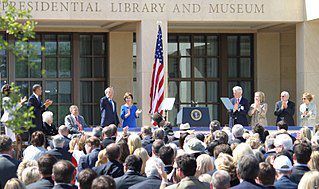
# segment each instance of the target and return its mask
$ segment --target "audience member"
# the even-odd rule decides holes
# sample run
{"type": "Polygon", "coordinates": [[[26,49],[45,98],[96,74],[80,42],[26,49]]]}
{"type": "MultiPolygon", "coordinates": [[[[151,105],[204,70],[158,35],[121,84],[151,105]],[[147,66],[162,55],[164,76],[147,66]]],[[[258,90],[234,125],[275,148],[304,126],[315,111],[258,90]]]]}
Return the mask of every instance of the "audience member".
{"type": "Polygon", "coordinates": [[[319,184],[319,172],[317,171],[311,171],[306,173],[305,173],[301,180],[300,181],[299,186],[298,184],[298,189],[317,189],[319,184]]]}
{"type": "Polygon", "coordinates": [[[173,149],[173,148],[168,145],[166,146],[162,146],[159,151],[158,154],[159,158],[162,160],[165,166],[164,165],[164,170],[167,174],[171,173],[173,169],[173,165],[175,157],[175,153],[173,149]]]}
{"type": "Polygon", "coordinates": [[[142,139],[142,145],[145,149],[145,147],[153,142],[152,136],[153,134],[152,132],[152,128],[149,126],[143,126],[141,129],[141,133],[140,135],[142,139]]]}
{"type": "Polygon", "coordinates": [[[79,161],[78,168],[78,173],[85,169],[90,168],[92,169],[95,165],[98,159],[98,157],[100,150],[100,141],[97,137],[93,136],[89,138],[86,141],[85,147],[87,155],[81,157],[79,161]]]}
{"type": "Polygon", "coordinates": [[[55,185],[54,185],[53,189],[77,189],[77,187],[76,186],[71,184],[74,180],[74,176],[75,168],[72,163],[66,160],[61,160],[54,164],[52,171],[52,177],[54,181],[55,185]]]}
{"type": "Polygon", "coordinates": [[[92,129],[92,136],[94,136],[100,139],[101,141],[102,139],[102,132],[103,128],[99,126],[95,127],[92,129]]]}
{"type": "Polygon", "coordinates": [[[125,139],[121,138],[123,139],[120,139],[117,143],[120,147],[121,151],[121,155],[119,159],[120,164],[121,163],[124,163],[126,158],[130,155],[129,147],[125,139]]]}
{"type": "Polygon", "coordinates": [[[25,160],[21,162],[18,167],[17,171],[17,175],[19,180],[22,180],[22,173],[26,168],[31,167],[35,167],[33,166],[37,167],[38,165],[37,161],[33,160],[25,160]]]}
{"type": "Polygon", "coordinates": [[[11,138],[5,135],[0,135],[0,182],[2,187],[4,186],[9,179],[18,177],[17,176],[17,170],[18,166],[20,163],[21,162],[13,158],[13,149],[12,142],[11,138]]]}
{"type": "Polygon", "coordinates": [[[26,186],[33,183],[38,182],[36,181],[40,180],[41,176],[39,172],[39,170],[37,166],[33,166],[31,167],[27,167],[27,168],[23,170],[21,180],[26,186]]]}
{"type": "Polygon", "coordinates": [[[41,131],[36,131],[32,133],[31,138],[31,145],[30,145],[24,150],[23,155],[23,160],[38,160],[46,151],[47,150],[43,147],[46,141],[44,133],[41,131]]]}
{"type": "Polygon", "coordinates": [[[28,189],[50,189],[54,187],[54,182],[52,179],[52,172],[53,166],[57,161],[57,160],[54,156],[47,154],[45,155],[44,155],[37,161],[38,163],[38,167],[41,178],[36,182],[28,185],[27,188],[28,189]]]}
{"type": "Polygon", "coordinates": [[[142,159],[142,163],[141,172],[140,171],[141,175],[146,176],[145,173],[145,168],[147,160],[150,158],[147,152],[144,148],[139,148],[134,151],[134,155],[135,155],[140,158],[142,159]]]}
{"type": "Polygon", "coordinates": [[[115,177],[116,188],[119,189],[128,189],[129,187],[141,182],[142,182],[147,179],[146,178],[140,175],[140,173],[142,165],[142,159],[134,155],[131,155],[127,157],[124,164],[124,170],[125,174],[123,176],[116,178],[115,177]]]}
{"type": "Polygon", "coordinates": [[[220,153],[218,157],[214,162],[217,170],[222,170],[228,172],[231,178],[230,182],[230,186],[235,186],[239,184],[240,183],[238,178],[237,175],[236,170],[236,166],[232,156],[228,154],[222,153],[220,153]]]}
{"type": "Polygon", "coordinates": [[[61,125],[58,130],[59,135],[63,136],[64,142],[63,148],[67,151],[69,150],[69,144],[71,140],[68,136],[69,135],[69,131],[67,127],[65,125],[61,125]]]}
{"type": "Polygon", "coordinates": [[[123,166],[119,161],[120,155],[120,148],[118,144],[112,143],[113,144],[109,144],[106,148],[106,153],[108,158],[108,162],[107,163],[97,167],[94,167],[93,170],[99,175],[108,175],[114,177],[112,178],[116,178],[121,176],[124,174],[124,170],[123,166]]]}
{"type": "Polygon", "coordinates": [[[308,161],[308,165],[311,171],[319,171],[319,151],[312,151],[311,157],[309,163],[308,161]]]}
{"type": "Polygon", "coordinates": [[[244,128],[243,126],[239,124],[235,124],[232,128],[232,135],[233,135],[235,140],[238,140],[238,143],[245,142],[245,139],[243,137],[244,132],[244,128]]]}
{"type": "Polygon", "coordinates": [[[62,160],[60,159],[71,161],[72,159],[72,154],[68,152],[64,147],[63,149],[65,141],[64,137],[60,135],[57,135],[53,137],[52,143],[54,148],[53,149],[48,151],[47,154],[48,154],[55,156],[58,160],[62,160]]]}
{"type": "MultiPolygon", "coordinates": [[[[195,177],[199,179],[200,181],[204,181],[205,174],[206,176],[207,174],[210,178],[212,174],[213,173],[214,167],[211,159],[209,155],[205,154],[200,154],[196,159],[197,166],[196,171],[195,177]]],[[[210,179],[209,179],[208,183],[210,183],[210,179]]]]}
{"type": "Polygon", "coordinates": [[[91,186],[94,179],[98,177],[97,176],[96,172],[91,169],[87,168],[89,169],[85,169],[79,173],[78,181],[79,183],[79,189],[91,189],[91,186]]]}
{"type": "Polygon", "coordinates": [[[230,182],[231,178],[229,174],[228,173],[228,172],[221,170],[219,170],[213,173],[211,181],[212,185],[212,189],[229,189],[230,187],[230,182]]]}
{"type": "Polygon", "coordinates": [[[256,182],[261,185],[268,189],[276,189],[274,185],[275,180],[276,176],[276,171],[271,164],[263,162],[259,164],[259,173],[256,179],[256,182]]]}
{"type": "Polygon", "coordinates": [[[109,176],[102,175],[94,179],[92,184],[91,189],[116,189],[116,185],[114,180],[113,178],[109,176]]]}
{"type": "Polygon", "coordinates": [[[102,139],[103,137],[102,143],[102,147],[104,148],[108,147],[106,146],[112,143],[115,143],[117,134],[117,126],[113,124],[112,124],[108,126],[103,128],[102,133],[102,139]]]}
{"type": "Polygon", "coordinates": [[[179,188],[200,189],[208,189],[210,188],[208,183],[202,182],[198,180],[195,176],[197,167],[196,159],[193,155],[187,154],[176,157],[177,170],[177,176],[181,179],[179,183],[168,186],[167,189],[179,188]]]}
{"type": "Polygon", "coordinates": [[[164,144],[163,140],[157,139],[153,142],[152,147],[152,157],[158,157],[158,154],[161,147],[165,145],[164,144]]]}
{"type": "Polygon", "coordinates": [[[20,180],[16,178],[11,178],[13,179],[8,180],[4,188],[5,189],[26,189],[25,185],[20,180]]]}
{"type": "Polygon", "coordinates": [[[157,167],[164,167],[164,164],[161,159],[160,159],[156,157],[151,157],[146,163],[145,171],[147,178],[147,179],[128,188],[131,189],[142,189],[140,188],[147,189],[151,189],[160,188],[161,182],[161,177],[158,171],[157,167]]]}
{"type": "Polygon", "coordinates": [[[133,154],[135,150],[136,149],[142,147],[142,145],[140,137],[136,134],[133,134],[128,137],[128,141],[127,143],[129,148],[130,154],[133,154]]]}
{"type": "Polygon", "coordinates": [[[297,184],[291,181],[289,177],[290,177],[292,170],[292,163],[288,157],[286,156],[280,155],[282,156],[277,157],[274,162],[274,168],[275,168],[277,173],[276,176],[276,181],[274,185],[276,188],[277,189],[297,189],[297,184]]]}
{"type": "Polygon", "coordinates": [[[294,146],[294,153],[293,157],[294,161],[294,165],[292,169],[292,173],[290,177],[291,181],[296,182],[294,183],[299,184],[300,181],[304,174],[310,170],[307,164],[309,161],[310,160],[312,151],[311,146],[309,143],[305,142],[301,142],[301,143],[294,146]]]}
{"type": "Polygon", "coordinates": [[[214,149],[213,155],[215,159],[219,156],[220,153],[225,153],[231,155],[232,155],[232,151],[230,146],[227,144],[219,144],[221,145],[217,145],[214,149]]]}
{"type": "Polygon", "coordinates": [[[104,149],[100,151],[98,155],[98,159],[95,164],[95,167],[100,166],[107,163],[108,159],[106,153],[106,149],[104,149]]]}

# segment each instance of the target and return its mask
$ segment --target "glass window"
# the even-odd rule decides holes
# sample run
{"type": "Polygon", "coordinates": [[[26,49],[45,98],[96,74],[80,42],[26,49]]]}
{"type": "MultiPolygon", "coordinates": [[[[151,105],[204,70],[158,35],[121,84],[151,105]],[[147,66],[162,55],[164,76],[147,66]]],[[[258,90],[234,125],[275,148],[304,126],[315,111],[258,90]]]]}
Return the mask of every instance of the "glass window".
{"type": "Polygon", "coordinates": [[[80,37],[80,100],[80,107],[84,109],[82,109],[83,115],[86,114],[85,117],[86,120],[89,125],[100,125],[99,99],[104,95],[104,90],[106,86],[106,43],[106,35],[102,34],[93,34],[89,35],[85,34],[81,34],[80,37]]]}
{"type": "Polygon", "coordinates": [[[220,98],[226,94],[232,98],[232,88],[237,85],[241,85],[244,91],[244,96],[251,100],[250,97],[253,91],[253,48],[253,35],[247,34],[169,34],[168,39],[168,73],[169,78],[168,85],[168,97],[175,97],[176,99],[173,110],[169,111],[168,118],[172,123],[176,123],[176,116],[182,107],[188,107],[193,105],[191,101],[198,102],[199,106],[204,106],[208,107],[211,119],[218,119],[224,124],[228,122],[227,116],[221,116],[227,114],[222,106],[220,98]],[[225,40],[225,44],[220,43],[225,40]],[[176,51],[180,52],[177,55],[176,51]]]}
{"type": "Polygon", "coordinates": [[[37,48],[37,56],[29,60],[21,62],[16,62],[16,83],[21,87],[21,91],[24,95],[29,96],[32,94],[32,86],[35,84],[39,84],[42,86],[43,90],[42,100],[49,99],[53,100],[53,104],[48,109],[54,113],[54,124],[60,125],[60,124],[64,123],[65,111],[72,104],[72,81],[71,74],[72,50],[71,45],[72,34],[36,34],[36,39],[29,41],[37,48]],[[45,51],[41,52],[41,46],[45,47],[45,51]]]}
{"type": "MultiPolygon", "coordinates": [[[[0,73],[1,83],[3,82],[1,81],[7,81],[7,52],[4,50],[0,50],[0,73]]],[[[5,40],[6,40],[6,36],[5,35],[0,33],[0,39],[5,40]]],[[[1,87],[2,87],[2,86],[0,83],[1,87]]]]}

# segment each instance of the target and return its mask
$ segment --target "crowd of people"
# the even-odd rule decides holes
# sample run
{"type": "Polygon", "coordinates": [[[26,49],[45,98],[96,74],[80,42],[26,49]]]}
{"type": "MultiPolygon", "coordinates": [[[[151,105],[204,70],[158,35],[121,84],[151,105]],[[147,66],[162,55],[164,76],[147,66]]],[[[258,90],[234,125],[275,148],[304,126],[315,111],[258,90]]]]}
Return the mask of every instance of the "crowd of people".
{"type": "MultiPolygon", "coordinates": [[[[29,140],[30,144],[23,152],[23,157],[21,161],[15,158],[13,143],[15,138],[10,135],[10,131],[4,135],[0,135],[0,188],[10,189],[63,188],[71,189],[75,188],[86,189],[185,189],[225,189],[229,188],[242,189],[252,188],[303,189],[310,189],[319,188],[319,125],[315,125],[316,107],[312,102],[313,96],[306,92],[303,97],[304,102],[300,107],[303,126],[296,135],[289,132],[288,125],[294,125],[293,117],[295,105],[289,99],[289,92],[282,92],[280,101],[276,103],[277,131],[270,132],[265,129],[267,125],[265,95],[261,92],[256,92],[253,105],[249,106],[248,101],[242,95],[242,89],[237,86],[233,88],[234,96],[231,101],[235,107],[229,113],[230,125],[222,126],[216,119],[209,124],[209,133],[193,131],[188,123],[181,124],[178,131],[173,131],[172,125],[158,113],[151,116],[157,126],[142,126],[139,133],[130,133],[128,127],[137,127],[136,120],[141,112],[132,102],[133,98],[132,93],[125,93],[124,98],[125,104],[121,106],[120,121],[117,115],[116,103],[113,99],[114,92],[112,87],[105,89],[105,97],[100,99],[101,125],[94,127],[90,134],[83,131],[87,125],[77,106],[70,106],[70,114],[66,116],[64,125],[57,127],[53,126],[53,113],[46,110],[53,103],[50,99],[42,103],[41,99],[42,89],[40,85],[34,85],[33,94],[28,101],[28,106],[33,106],[35,115],[33,121],[36,126],[29,131],[29,140]],[[247,115],[251,116],[251,130],[246,130],[244,126],[248,126],[247,115]],[[117,128],[123,124],[123,132],[119,133],[117,128]],[[313,123],[313,131],[309,128],[313,123]]],[[[6,86],[2,91],[9,99],[10,87],[6,86]]],[[[9,110],[5,110],[4,115],[6,120],[11,119],[9,110]]],[[[15,108],[20,108],[27,100],[23,98],[15,108]]]]}
{"type": "Polygon", "coordinates": [[[22,162],[14,158],[13,144],[11,138],[5,135],[0,135],[0,187],[7,189],[63,188],[100,189],[183,189],[210,189],[245,188],[310,189],[319,188],[319,126],[315,126],[313,132],[307,127],[303,127],[296,137],[288,132],[288,125],[283,121],[278,122],[278,131],[270,133],[257,123],[249,132],[242,125],[237,124],[232,127],[222,127],[217,120],[211,122],[209,133],[194,132],[188,124],[181,124],[179,131],[173,132],[171,125],[163,119],[157,128],[146,126],[142,127],[140,133],[129,133],[126,127],[121,135],[116,125],[112,124],[103,128],[95,127],[90,135],[83,133],[71,135],[67,126],[61,125],[58,129],[58,134],[50,138],[41,131],[37,131],[32,134],[31,143],[24,151],[22,162]]]}

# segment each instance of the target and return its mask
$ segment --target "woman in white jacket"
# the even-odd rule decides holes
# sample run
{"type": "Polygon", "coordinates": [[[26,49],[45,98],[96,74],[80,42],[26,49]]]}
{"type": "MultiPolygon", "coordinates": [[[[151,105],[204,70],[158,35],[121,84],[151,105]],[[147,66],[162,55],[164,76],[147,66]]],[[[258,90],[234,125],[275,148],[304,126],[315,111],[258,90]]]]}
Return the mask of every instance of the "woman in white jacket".
{"type": "Polygon", "coordinates": [[[6,126],[6,122],[12,119],[12,114],[13,114],[15,110],[19,109],[27,100],[26,96],[23,98],[21,98],[20,102],[15,106],[11,108],[8,108],[9,105],[11,100],[10,97],[11,91],[12,89],[10,85],[6,84],[2,87],[2,89],[1,90],[4,97],[3,97],[2,101],[2,105],[4,112],[2,116],[0,121],[5,125],[5,134],[11,138],[13,142],[16,141],[15,135],[13,131],[9,128],[6,126]]]}
{"type": "Polygon", "coordinates": [[[312,94],[308,93],[304,93],[302,98],[303,102],[300,106],[301,119],[300,126],[314,126],[316,125],[316,121],[317,109],[315,103],[313,103],[313,99],[314,97],[312,94]]]}

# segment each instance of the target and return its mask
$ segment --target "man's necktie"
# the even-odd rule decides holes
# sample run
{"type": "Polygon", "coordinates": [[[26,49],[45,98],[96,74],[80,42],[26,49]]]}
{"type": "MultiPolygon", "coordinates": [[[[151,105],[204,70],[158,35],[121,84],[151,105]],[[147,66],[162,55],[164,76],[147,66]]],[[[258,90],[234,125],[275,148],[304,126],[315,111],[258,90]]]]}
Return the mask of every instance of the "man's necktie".
{"type": "Polygon", "coordinates": [[[75,117],[75,118],[78,125],[79,132],[80,131],[84,130],[83,129],[81,124],[78,119],[78,116],[75,117]]]}

